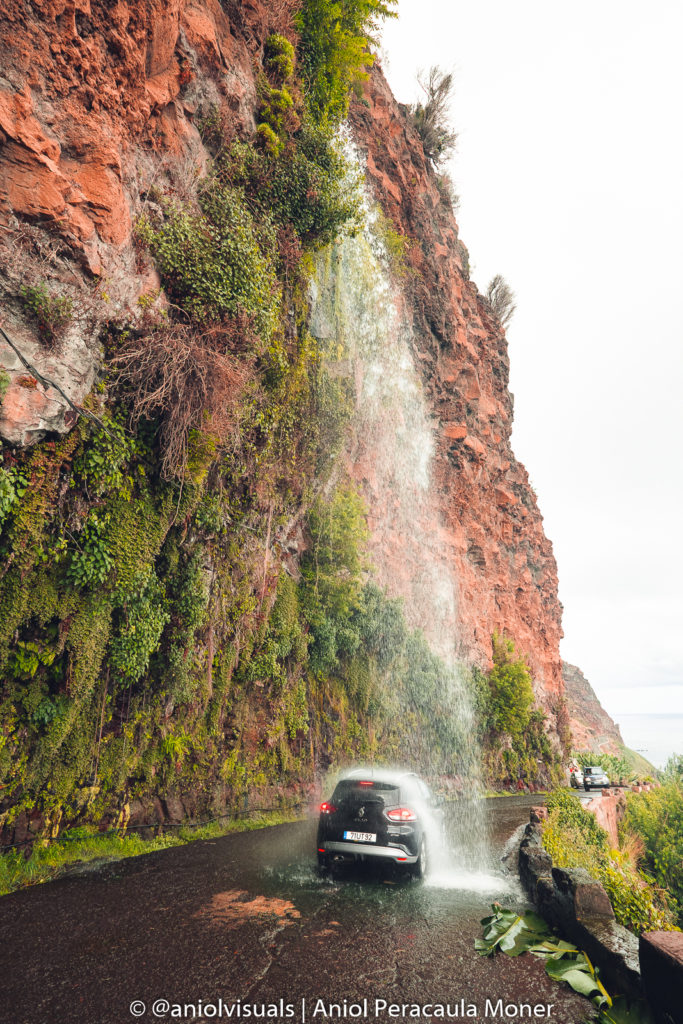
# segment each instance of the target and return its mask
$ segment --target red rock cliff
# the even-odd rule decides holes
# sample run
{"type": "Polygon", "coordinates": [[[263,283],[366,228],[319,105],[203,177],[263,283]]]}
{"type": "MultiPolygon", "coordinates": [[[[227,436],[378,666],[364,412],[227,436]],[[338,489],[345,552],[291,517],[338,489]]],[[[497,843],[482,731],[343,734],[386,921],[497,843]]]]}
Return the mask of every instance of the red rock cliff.
{"type": "Polygon", "coordinates": [[[411,258],[416,273],[408,287],[416,326],[414,355],[438,432],[434,474],[442,522],[446,530],[448,555],[457,581],[460,656],[486,667],[490,662],[492,631],[506,632],[528,658],[540,702],[552,713],[564,692],[559,645],[562,634],[556,563],[525,468],[517,461],[510,445],[514,401],[508,390],[509,364],[504,330],[467,274],[467,250],[462,246],[450,203],[441,196],[434,172],[428,167],[420,141],[390,91],[380,70],[374,70],[362,101],[354,105],[351,118],[355,135],[367,158],[367,174],[376,198],[392,221],[413,243],[411,258]]]}
{"type": "MultiPolygon", "coordinates": [[[[216,0],[120,0],[110,5],[89,0],[7,0],[0,29],[0,216],[5,229],[5,271],[14,295],[21,266],[13,261],[13,240],[21,225],[34,222],[53,231],[56,249],[46,256],[68,284],[102,281],[111,305],[126,305],[151,284],[136,274],[131,232],[140,197],[159,173],[170,174],[182,191],[184,175],[202,173],[207,158],[193,119],[201,106],[216,102],[227,114],[235,132],[253,127],[256,87],[252,58],[276,25],[267,5],[249,2],[222,5],[216,0]]],[[[406,288],[416,324],[414,356],[437,427],[435,503],[440,514],[450,566],[456,579],[461,658],[487,666],[493,630],[505,631],[528,658],[540,701],[551,712],[564,691],[559,650],[561,619],[555,560],[528,477],[509,446],[513,405],[508,389],[508,356],[504,332],[466,272],[467,258],[449,202],[442,199],[419,142],[378,69],[351,114],[353,131],[367,158],[368,178],[385,211],[412,242],[411,261],[416,273],[406,288]]],[[[10,443],[29,443],[49,431],[66,432],[73,424],[73,410],[57,394],[26,386],[24,367],[2,348],[3,363],[10,372],[10,386],[1,410],[0,432],[10,443]]],[[[4,320],[36,367],[60,383],[68,399],[78,404],[92,385],[99,354],[84,332],[73,329],[58,359],[43,350],[11,303],[4,320]]]]}
{"type": "Polygon", "coordinates": [[[619,755],[625,746],[619,728],[602,707],[591,685],[579,668],[563,661],[562,669],[568,708],[574,745],[578,750],[590,750],[596,753],[605,753],[619,755]]]}

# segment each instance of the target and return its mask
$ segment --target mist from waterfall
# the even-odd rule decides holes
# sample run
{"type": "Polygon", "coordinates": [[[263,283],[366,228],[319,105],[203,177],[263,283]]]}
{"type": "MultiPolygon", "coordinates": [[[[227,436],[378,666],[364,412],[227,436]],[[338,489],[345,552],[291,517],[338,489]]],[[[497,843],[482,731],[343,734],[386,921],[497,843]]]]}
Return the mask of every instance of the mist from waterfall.
{"type": "MultiPolygon", "coordinates": [[[[353,477],[359,482],[367,504],[371,559],[375,576],[391,597],[402,596],[407,624],[422,631],[432,650],[445,664],[446,703],[457,722],[465,749],[457,752],[465,780],[464,794],[448,808],[457,820],[453,823],[454,849],[441,852],[441,864],[432,859],[433,875],[444,878],[454,870],[486,871],[488,856],[481,799],[481,759],[472,694],[466,673],[458,662],[458,587],[452,568],[451,541],[442,523],[432,473],[438,419],[431,418],[414,358],[412,316],[392,269],[386,241],[386,222],[366,193],[364,200],[364,225],[355,236],[344,237],[320,257],[312,287],[310,331],[321,343],[330,372],[352,377],[355,388],[354,439],[347,454],[353,477]]],[[[436,777],[445,771],[436,757],[429,765],[417,766],[436,777]]],[[[348,143],[347,152],[358,167],[359,157],[348,143]]]]}

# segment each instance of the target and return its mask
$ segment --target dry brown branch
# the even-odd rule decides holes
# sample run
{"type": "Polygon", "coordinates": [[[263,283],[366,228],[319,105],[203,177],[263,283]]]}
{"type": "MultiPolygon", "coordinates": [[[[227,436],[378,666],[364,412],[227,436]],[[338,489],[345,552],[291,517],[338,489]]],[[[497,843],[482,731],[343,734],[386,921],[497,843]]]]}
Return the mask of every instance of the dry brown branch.
{"type": "Polygon", "coordinates": [[[488,286],[486,294],[486,298],[493,312],[498,318],[503,327],[507,327],[516,309],[515,294],[507,283],[502,275],[498,274],[493,277],[488,286]]]}
{"type": "Polygon", "coordinates": [[[294,33],[294,17],[301,6],[301,0],[271,0],[267,6],[268,12],[268,21],[270,30],[291,37],[294,33]]]}
{"type": "Polygon", "coordinates": [[[213,451],[214,446],[224,446],[230,437],[238,432],[241,400],[249,383],[255,379],[253,359],[237,351],[251,347],[252,330],[247,317],[199,329],[190,325],[158,323],[142,336],[131,336],[123,341],[112,361],[118,372],[118,382],[128,391],[133,424],[142,419],[160,418],[161,464],[162,474],[166,479],[183,478],[188,465],[188,446],[193,430],[204,440],[204,449],[213,451]]]}

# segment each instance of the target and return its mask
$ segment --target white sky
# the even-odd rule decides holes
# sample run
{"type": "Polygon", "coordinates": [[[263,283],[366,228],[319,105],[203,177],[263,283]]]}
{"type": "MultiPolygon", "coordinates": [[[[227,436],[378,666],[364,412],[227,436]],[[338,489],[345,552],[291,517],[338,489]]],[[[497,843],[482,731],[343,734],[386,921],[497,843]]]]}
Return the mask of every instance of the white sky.
{"type": "Polygon", "coordinates": [[[571,5],[532,0],[399,0],[399,20],[385,23],[382,64],[398,100],[409,102],[417,97],[416,70],[436,64],[456,72],[451,119],[460,139],[449,168],[462,203],[457,218],[471,258],[472,278],[483,292],[494,273],[501,272],[517,294],[518,309],[508,331],[515,405],[514,449],[529,471],[557,558],[564,615],[563,657],[583,669],[609,712],[683,712],[681,481],[683,334],[680,315],[683,274],[683,5],[679,1],[575,0],[571,5]]]}

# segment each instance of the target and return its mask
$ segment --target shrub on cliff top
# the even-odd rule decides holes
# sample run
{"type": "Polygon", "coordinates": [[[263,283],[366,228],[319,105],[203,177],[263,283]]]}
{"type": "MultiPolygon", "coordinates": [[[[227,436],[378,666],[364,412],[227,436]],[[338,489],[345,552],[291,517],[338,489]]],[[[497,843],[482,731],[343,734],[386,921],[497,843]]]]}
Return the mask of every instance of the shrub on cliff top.
{"type": "Polygon", "coordinates": [[[304,81],[308,106],[315,120],[339,123],[345,118],[348,108],[350,90],[360,93],[363,80],[368,77],[366,69],[374,63],[374,56],[368,51],[368,44],[380,21],[386,17],[396,17],[395,0],[304,0],[296,21],[300,35],[299,62],[304,81]]]}

